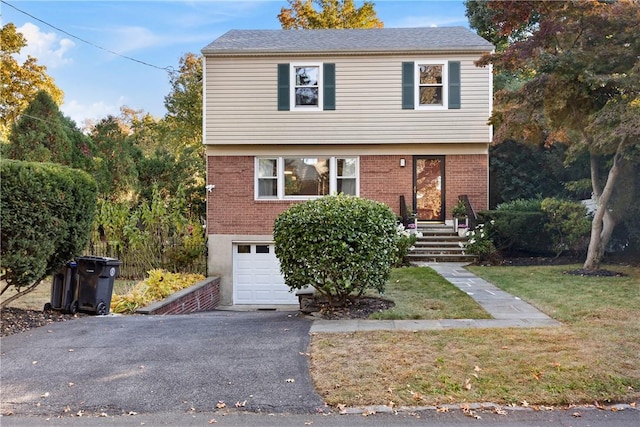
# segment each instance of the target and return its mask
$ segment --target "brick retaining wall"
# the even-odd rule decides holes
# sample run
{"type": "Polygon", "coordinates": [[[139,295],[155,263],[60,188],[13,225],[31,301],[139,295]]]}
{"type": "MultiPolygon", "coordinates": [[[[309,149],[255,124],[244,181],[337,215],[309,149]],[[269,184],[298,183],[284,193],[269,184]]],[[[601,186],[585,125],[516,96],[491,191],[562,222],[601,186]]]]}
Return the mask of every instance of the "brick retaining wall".
{"type": "Polygon", "coordinates": [[[182,290],[175,293],[161,301],[153,303],[135,311],[139,314],[160,315],[183,314],[214,310],[220,303],[220,277],[209,277],[204,280],[197,283],[188,288],[182,290]]]}

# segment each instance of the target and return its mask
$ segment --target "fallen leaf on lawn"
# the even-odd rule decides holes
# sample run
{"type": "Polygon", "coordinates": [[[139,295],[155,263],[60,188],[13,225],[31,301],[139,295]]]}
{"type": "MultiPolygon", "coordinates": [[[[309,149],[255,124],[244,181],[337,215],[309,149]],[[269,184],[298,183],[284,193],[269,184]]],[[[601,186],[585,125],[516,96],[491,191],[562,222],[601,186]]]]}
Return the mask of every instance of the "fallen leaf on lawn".
{"type": "Polygon", "coordinates": [[[478,366],[477,365],[474,367],[474,371],[476,372],[480,372],[482,369],[478,366]]]}
{"type": "Polygon", "coordinates": [[[238,401],[235,403],[235,407],[237,408],[241,407],[245,407],[246,406],[246,402],[248,401],[244,400],[243,402],[238,401]]]}
{"type": "Polygon", "coordinates": [[[529,403],[526,401],[522,401],[521,404],[524,407],[529,407],[529,403]]]}
{"type": "Polygon", "coordinates": [[[465,380],[464,387],[467,390],[471,390],[472,386],[470,382],[470,379],[468,378],[465,380]]]}
{"type": "Polygon", "coordinates": [[[225,408],[226,407],[226,403],[223,401],[218,401],[217,405],[216,403],[216,408],[221,409],[225,408]]]}
{"type": "Polygon", "coordinates": [[[413,399],[418,401],[423,400],[424,396],[421,394],[417,392],[411,391],[411,394],[413,399]]]}
{"type": "Polygon", "coordinates": [[[295,381],[295,379],[291,378],[286,379],[286,382],[289,383],[294,383],[295,381]]]}
{"type": "Polygon", "coordinates": [[[543,372],[541,372],[537,371],[539,372],[534,372],[533,375],[534,378],[539,381],[541,378],[543,374],[543,372]]]}

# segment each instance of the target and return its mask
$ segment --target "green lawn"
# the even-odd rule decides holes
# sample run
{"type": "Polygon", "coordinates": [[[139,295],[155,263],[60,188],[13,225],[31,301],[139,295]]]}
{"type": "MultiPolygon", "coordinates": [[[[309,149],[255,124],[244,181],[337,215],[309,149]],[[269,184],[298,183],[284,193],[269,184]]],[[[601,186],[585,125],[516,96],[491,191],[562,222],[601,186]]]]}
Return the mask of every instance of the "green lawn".
{"type": "Polygon", "coordinates": [[[407,267],[393,270],[385,290],[384,298],[394,301],[396,305],[392,309],[370,315],[371,319],[395,320],[400,319],[470,319],[492,318],[491,316],[470,297],[429,268],[421,267],[407,267]]]}
{"type": "Polygon", "coordinates": [[[640,396],[640,267],[605,266],[611,270],[625,271],[627,277],[583,277],[564,274],[566,270],[575,269],[580,266],[560,267],[474,267],[469,269],[503,289],[522,298],[563,323],[560,327],[529,329],[466,329],[410,332],[402,331],[361,332],[342,334],[316,334],[311,338],[310,363],[313,381],[318,391],[330,405],[429,405],[486,401],[505,404],[559,406],[586,403],[638,402],[640,396]]]}

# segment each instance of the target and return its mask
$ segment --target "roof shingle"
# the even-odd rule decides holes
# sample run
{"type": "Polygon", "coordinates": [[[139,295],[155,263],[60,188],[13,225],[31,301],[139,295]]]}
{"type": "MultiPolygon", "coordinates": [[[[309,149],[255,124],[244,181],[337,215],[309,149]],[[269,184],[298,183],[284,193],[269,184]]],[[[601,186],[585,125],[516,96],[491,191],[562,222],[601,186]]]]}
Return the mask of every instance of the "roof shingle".
{"type": "Polygon", "coordinates": [[[493,50],[492,44],[465,27],[426,27],[420,28],[345,29],[311,30],[230,30],[201,50],[204,55],[247,54],[307,53],[333,52],[354,53],[379,52],[440,51],[479,51],[484,52],[493,50]]]}

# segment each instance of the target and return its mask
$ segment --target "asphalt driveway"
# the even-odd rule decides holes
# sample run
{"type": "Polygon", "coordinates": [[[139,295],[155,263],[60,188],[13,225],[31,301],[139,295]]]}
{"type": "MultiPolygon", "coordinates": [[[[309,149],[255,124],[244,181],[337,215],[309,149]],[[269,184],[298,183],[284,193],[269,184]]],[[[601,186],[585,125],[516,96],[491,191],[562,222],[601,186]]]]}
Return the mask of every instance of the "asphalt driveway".
{"type": "Polygon", "coordinates": [[[255,412],[313,413],[324,404],[313,388],[308,374],[307,349],[311,322],[288,312],[243,312],[215,311],[204,313],[170,316],[90,316],[66,322],[59,322],[25,333],[4,337],[0,340],[1,398],[3,412],[11,411],[16,415],[53,415],[66,413],[109,414],[214,411],[222,405],[232,408],[238,407],[255,412]]]}

